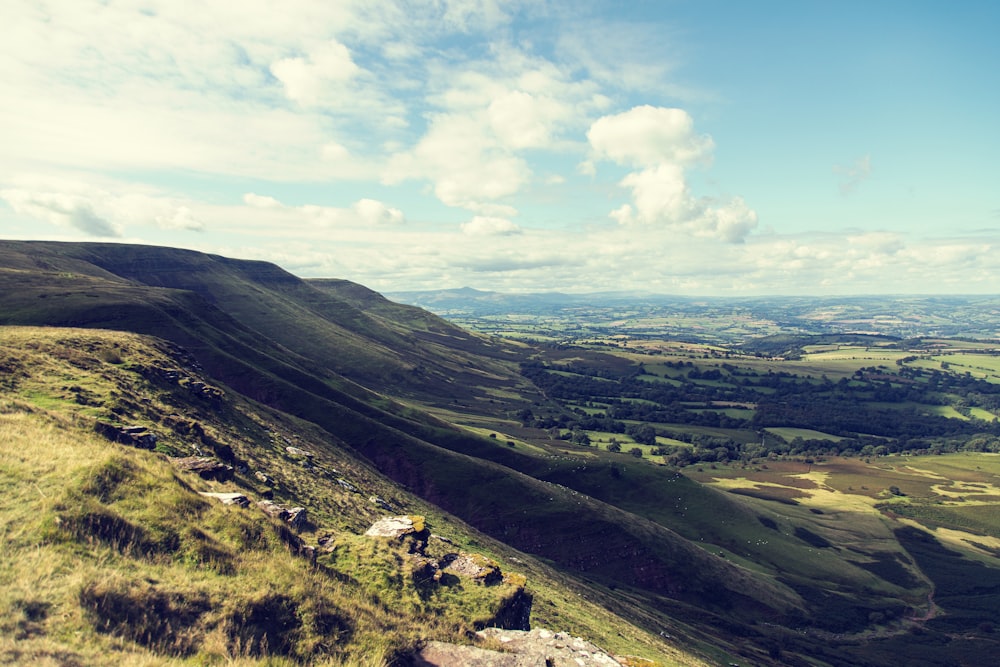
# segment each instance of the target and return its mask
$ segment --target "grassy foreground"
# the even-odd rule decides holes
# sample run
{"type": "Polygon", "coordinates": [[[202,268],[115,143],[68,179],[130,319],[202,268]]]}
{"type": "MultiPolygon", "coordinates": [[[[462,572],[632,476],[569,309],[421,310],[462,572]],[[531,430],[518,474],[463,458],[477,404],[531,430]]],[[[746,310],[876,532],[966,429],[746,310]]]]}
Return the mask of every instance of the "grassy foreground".
{"type": "Polygon", "coordinates": [[[0,653],[0,662],[19,664],[249,664],[386,665],[403,660],[426,639],[470,643],[472,629],[496,623],[525,595],[533,596],[536,622],[556,622],[558,629],[585,636],[617,653],[638,655],[664,666],[705,664],[586,599],[600,596],[541,564],[496,543],[391,484],[308,424],[250,403],[209,384],[169,345],[130,334],[97,331],[0,327],[0,653]],[[495,586],[448,574],[435,581],[427,564],[453,552],[470,553],[501,568],[505,576],[495,586]],[[401,541],[363,536],[366,526],[390,511],[420,517],[439,538],[419,537],[401,541]],[[113,442],[94,430],[98,422],[156,435],[154,450],[113,442]],[[177,462],[196,453],[232,466],[231,472],[213,480],[179,468],[177,462]],[[305,506],[308,519],[294,526],[255,507],[265,497],[284,507],[305,506]],[[222,504],[204,492],[239,492],[252,501],[249,508],[222,504]]]}

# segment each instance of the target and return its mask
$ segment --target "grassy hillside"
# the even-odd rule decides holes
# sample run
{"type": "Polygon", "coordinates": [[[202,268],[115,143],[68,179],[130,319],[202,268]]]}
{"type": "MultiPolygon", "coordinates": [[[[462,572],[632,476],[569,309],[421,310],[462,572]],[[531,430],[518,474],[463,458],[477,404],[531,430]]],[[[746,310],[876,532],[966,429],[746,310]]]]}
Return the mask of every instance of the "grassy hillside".
{"type": "Polygon", "coordinates": [[[623,653],[642,655],[663,664],[701,664],[585,599],[595,593],[524,555],[512,551],[394,485],[311,425],[252,403],[207,383],[172,346],[124,333],[9,327],[0,329],[0,465],[3,469],[0,520],[4,556],[0,570],[0,661],[43,664],[154,664],[180,660],[198,664],[257,664],[278,656],[289,662],[377,665],[402,658],[427,639],[467,642],[470,629],[499,620],[526,592],[534,598],[534,623],[548,621],[623,653]],[[427,564],[453,552],[474,553],[501,565],[505,580],[492,586],[447,574],[435,583],[427,564]],[[403,541],[362,535],[372,521],[387,514],[386,505],[397,513],[418,516],[438,538],[420,534],[403,541]],[[195,453],[231,467],[211,480],[182,468],[195,453]],[[283,507],[305,507],[307,519],[291,524],[256,507],[264,498],[283,507]],[[98,422],[155,436],[154,442],[113,443],[98,422]],[[248,507],[226,505],[202,493],[241,493],[252,502],[248,507]]]}
{"type": "Polygon", "coordinates": [[[222,258],[189,251],[119,244],[68,244],[33,242],[0,242],[0,279],[18,298],[5,302],[4,322],[13,323],[77,324],[151,333],[179,342],[197,352],[213,344],[224,348],[234,342],[248,344],[307,371],[325,373],[327,381],[339,376],[370,389],[442,401],[495,402],[511,396],[530,396],[530,385],[519,379],[510,349],[471,334],[413,307],[397,306],[362,288],[339,280],[309,284],[271,264],[222,258]]]}
{"type": "MultiPolygon", "coordinates": [[[[406,545],[386,550],[359,536],[377,515],[393,512],[419,516],[462,550],[482,552],[528,578],[536,623],[587,636],[619,652],[650,656],[664,663],[687,660],[670,645],[704,656],[711,664],[892,664],[884,646],[895,646],[897,654],[915,628],[953,646],[993,641],[984,628],[993,617],[960,605],[955,572],[981,574],[970,562],[935,552],[935,543],[961,546],[973,538],[979,559],[990,557],[987,541],[961,531],[983,529],[964,507],[859,503],[850,489],[828,490],[823,479],[769,476],[749,455],[761,437],[750,422],[766,411],[761,407],[792,405],[794,397],[808,392],[853,392],[874,406],[877,399],[905,398],[869,361],[836,358],[819,349],[797,367],[797,375],[773,374],[766,359],[740,359],[737,368],[723,357],[723,350],[684,346],[678,360],[656,359],[664,350],[543,349],[478,337],[345,280],[303,281],[275,267],[179,250],[108,244],[0,243],[0,324],[89,328],[158,335],[156,344],[123,333],[8,328],[10,411],[79,431],[73,440],[144,426],[156,435],[160,456],[127,448],[128,465],[142,473],[121,482],[122,498],[93,500],[80,489],[121,473],[78,469],[77,483],[61,479],[89,507],[80,518],[49,507],[50,523],[76,527],[56,534],[68,544],[106,549],[114,568],[179,560],[199,570],[241,568],[248,544],[221,529],[231,517],[204,526],[180,521],[186,512],[172,512],[166,524],[140,490],[180,483],[166,495],[201,508],[195,514],[237,512],[221,507],[196,492],[234,487],[285,506],[307,506],[309,521],[294,531],[265,517],[267,559],[282,552],[294,572],[302,567],[302,545],[319,549],[316,570],[357,588],[327,598],[330,609],[367,594],[375,605],[362,623],[384,640],[383,656],[402,656],[422,638],[464,636],[465,629],[515,612],[497,612],[516,598],[517,588],[426,587],[427,563],[408,559],[406,545]],[[200,449],[233,466],[232,480],[195,482],[165,466],[200,449]],[[682,472],[652,463],[653,450],[669,447],[698,456],[701,464],[682,472]],[[962,609],[969,638],[939,622],[938,585],[950,586],[950,608],[962,609]],[[378,619],[379,604],[408,609],[399,625],[378,619]],[[934,531],[928,544],[899,529],[919,524],[934,531]],[[47,379],[32,380],[48,364],[35,354],[63,360],[47,379]],[[610,451],[611,438],[625,443],[625,453],[610,451]]],[[[357,628],[343,634],[344,644],[311,649],[325,633],[299,596],[284,605],[291,625],[272,634],[237,627],[256,613],[193,611],[183,632],[158,628],[143,650],[234,658],[233,640],[257,646],[279,635],[294,637],[280,649],[291,660],[357,660],[374,647],[357,628]]],[[[238,592],[187,583],[149,600],[169,611],[195,600],[212,610],[241,599],[238,592]]],[[[771,407],[764,437],[807,440],[810,447],[839,446],[846,438],[810,426],[778,421],[785,413],[771,407]]],[[[123,640],[110,611],[90,610],[98,644],[108,635],[123,640]]],[[[20,498],[31,497],[23,481],[39,475],[44,462],[27,460],[20,471],[20,498]]],[[[119,586],[112,598],[147,592],[134,577],[119,586]]],[[[26,628],[33,622],[33,604],[9,603],[26,628]]],[[[430,539],[422,549],[438,560],[446,548],[430,539]]],[[[964,396],[983,402],[979,385],[963,387],[964,396]]]]}

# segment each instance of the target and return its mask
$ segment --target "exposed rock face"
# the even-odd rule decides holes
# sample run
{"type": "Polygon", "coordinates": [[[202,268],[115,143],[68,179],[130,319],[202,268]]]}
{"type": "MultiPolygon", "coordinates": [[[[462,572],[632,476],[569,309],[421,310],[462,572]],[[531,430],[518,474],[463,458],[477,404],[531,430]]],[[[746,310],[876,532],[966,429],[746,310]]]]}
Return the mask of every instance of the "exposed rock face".
{"type": "Polygon", "coordinates": [[[503,579],[503,574],[498,564],[488,558],[477,554],[458,553],[449,555],[442,559],[440,568],[448,573],[471,579],[477,583],[489,586],[501,583],[503,579]]]}
{"type": "Polygon", "coordinates": [[[237,505],[241,507],[247,507],[251,504],[249,500],[244,494],[236,492],[199,492],[199,495],[207,497],[214,498],[227,505],[237,505]]]}
{"type": "Polygon", "coordinates": [[[156,435],[148,431],[147,427],[137,426],[126,427],[99,421],[95,423],[95,431],[107,439],[111,441],[132,446],[143,449],[152,449],[156,446],[157,439],[156,435]]]}
{"type": "Polygon", "coordinates": [[[305,507],[300,507],[286,508],[270,500],[262,500],[257,503],[258,507],[270,516],[277,518],[287,523],[294,528],[299,528],[305,524],[307,514],[305,507]]]}
{"type": "Polygon", "coordinates": [[[533,596],[522,588],[518,588],[514,594],[504,599],[500,607],[490,620],[476,627],[480,629],[489,628],[526,632],[531,630],[530,619],[533,602],[533,596]]]}
{"type": "Polygon", "coordinates": [[[386,517],[377,521],[366,531],[365,535],[372,537],[383,537],[396,539],[400,539],[408,535],[419,533],[425,530],[423,523],[423,517],[395,516],[391,517],[386,517]]]}
{"type": "Polygon", "coordinates": [[[477,633],[481,638],[497,640],[504,648],[503,652],[468,646],[461,646],[439,642],[429,642],[415,657],[414,664],[418,667],[621,667],[621,663],[611,655],[587,641],[564,634],[542,629],[525,632],[490,628],[477,633]]]}
{"type": "Polygon", "coordinates": [[[227,481],[233,477],[233,467],[213,458],[193,456],[173,459],[172,462],[177,468],[196,473],[205,480],[227,481]]]}
{"type": "Polygon", "coordinates": [[[370,502],[387,511],[397,511],[395,507],[390,504],[389,502],[377,495],[374,495],[369,497],[370,502]]]}

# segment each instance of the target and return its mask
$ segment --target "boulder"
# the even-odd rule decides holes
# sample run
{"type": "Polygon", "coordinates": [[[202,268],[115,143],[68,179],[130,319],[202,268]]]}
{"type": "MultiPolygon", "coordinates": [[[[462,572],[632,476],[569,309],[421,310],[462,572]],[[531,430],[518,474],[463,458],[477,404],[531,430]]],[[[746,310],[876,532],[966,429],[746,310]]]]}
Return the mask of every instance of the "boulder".
{"type": "Polygon", "coordinates": [[[278,519],[287,523],[294,528],[299,528],[306,522],[307,512],[305,507],[299,507],[287,508],[276,503],[270,500],[264,500],[258,501],[257,506],[268,515],[278,519]]]}
{"type": "Polygon", "coordinates": [[[414,666],[419,667],[621,667],[622,663],[613,656],[588,641],[562,633],[539,628],[528,632],[490,628],[476,633],[480,638],[498,642],[504,647],[504,653],[470,646],[461,646],[439,642],[428,642],[414,657],[414,666]]]}
{"type": "Polygon", "coordinates": [[[97,421],[94,428],[96,432],[111,441],[144,449],[153,449],[157,442],[157,436],[149,431],[145,426],[121,426],[107,422],[97,421]]]}
{"type": "Polygon", "coordinates": [[[447,573],[470,579],[477,583],[489,586],[498,584],[503,581],[503,574],[498,564],[485,556],[461,552],[446,555],[441,561],[441,569],[447,573]]]}
{"type": "Polygon", "coordinates": [[[236,492],[199,492],[199,495],[216,499],[227,505],[237,505],[241,507],[247,507],[250,505],[250,501],[244,494],[236,492]]]}
{"type": "Polygon", "coordinates": [[[227,481],[233,477],[233,467],[213,458],[209,457],[192,456],[172,459],[173,464],[179,469],[194,472],[204,479],[208,480],[227,481]]]}
{"type": "Polygon", "coordinates": [[[424,522],[424,518],[420,516],[393,516],[391,517],[385,517],[377,521],[366,531],[365,535],[372,537],[382,537],[400,539],[408,535],[414,535],[424,532],[425,528],[424,522]]]}
{"type": "Polygon", "coordinates": [[[370,502],[387,511],[396,511],[396,508],[387,501],[379,496],[374,495],[369,497],[370,502]]]}
{"type": "Polygon", "coordinates": [[[302,507],[293,507],[288,510],[288,515],[286,519],[286,522],[293,527],[299,528],[305,524],[307,516],[306,508],[302,507]]]}

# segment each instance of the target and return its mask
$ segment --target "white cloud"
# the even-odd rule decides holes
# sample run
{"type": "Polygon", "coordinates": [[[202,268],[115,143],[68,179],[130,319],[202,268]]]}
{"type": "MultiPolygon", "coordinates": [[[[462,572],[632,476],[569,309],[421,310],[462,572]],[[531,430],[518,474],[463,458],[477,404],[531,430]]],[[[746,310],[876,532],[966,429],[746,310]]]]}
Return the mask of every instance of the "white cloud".
{"type": "Polygon", "coordinates": [[[299,206],[288,206],[273,197],[247,193],[243,197],[244,203],[253,208],[272,212],[284,218],[290,216],[323,226],[342,227],[373,227],[405,224],[405,216],[401,210],[387,205],[380,201],[368,198],[362,198],[346,208],[307,204],[299,206]]]}
{"type": "Polygon", "coordinates": [[[252,193],[246,193],[243,197],[244,202],[248,205],[256,208],[271,209],[279,209],[283,207],[280,201],[270,196],[263,196],[252,193]]]}
{"type": "Polygon", "coordinates": [[[850,245],[859,248],[863,248],[869,251],[885,254],[894,254],[901,251],[905,248],[905,243],[901,235],[897,233],[883,232],[874,231],[848,236],[847,240],[850,245]]]}
{"type": "Polygon", "coordinates": [[[271,64],[270,71],[283,84],[287,98],[304,105],[314,105],[323,102],[335,101],[337,93],[343,95],[345,91],[342,84],[348,82],[360,72],[360,68],[355,64],[347,47],[334,39],[319,46],[304,57],[294,57],[281,59],[271,64]]]}
{"type": "Polygon", "coordinates": [[[504,218],[481,216],[476,216],[469,221],[461,225],[461,229],[465,234],[483,236],[504,236],[522,234],[521,228],[511,221],[504,218]]]}
{"type": "Polygon", "coordinates": [[[588,114],[607,105],[608,99],[599,95],[593,82],[577,79],[551,62],[535,57],[507,44],[499,43],[492,47],[489,60],[456,63],[446,59],[431,63],[428,75],[429,93],[425,101],[436,110],[426,114],[427,130],[412,148],[396,151],[383,173],[384,182],[394,184],[409,179],[430,180],[437,199],[449,206],[469,209],[483,215],[492,215],[490,207],[523,191],[535,178],[526,155],[527,151],[577,151],[582,149],[578,134],[589,124],[588,114]]]}
{"type": "MultiPolygon", "coordinates": [[[[709,136],[695,134],[692,118],[682,109],[654,107],[643,105],[622,113],[601,117],[592,124],[587,136],[596,158],[610,160],[621,165],[641,168],[624,177],[619,184],[631,192],[633,203],[623,205],[610,213],[610,217],[625,226],[657,226],[697,236],[713,238],[732,243],[741,243],[758,224],[757,214],[738,196],[727,201],[691,195],[684,169],[693,165],[709,163],[714,144],[709,136]]],[[[591,161],[577,166],[584,174],[596,171],[591,161]]]]}
{"type": "Polygon", "coordinates": [[[147,229],[202,232],[206,229],[205,221],[194,211],[197,204],[145,188],[139,188],[119,183],[105,183],[100,185],[69,179],[50,179],[35,177],[23,177],[15,187],[0,190],[0,197],[8,202],[15,212],[26,217],[94,237],[121,238],[128,231],[147,229]]]}
{"type": "Polygon", "coordinates": [[[15,189],[0,190],[0,197],[7,201],[15,212],[68,229],[73,229],[88,236],[111,238],[121,236],[121,231],[118,226],[98,214],[90,201],[85,198],[70,194],[55,192],[32,192],[15,189]]]}
{"type": "Polygon", "coordinates": [[[353,204],[351,209],[363,223],[370,225],[395,225],[405,223],[405,218],[401,210],[389,207],[379,201],[370,199],[361,199],[353,204]]]}
{"type": "Polygon", "coordinates": [[[501,148],[485,130],[479,119],[457,114],[441,114],[432,118],[430,128],[414,149],[394,156],[384,174],[384,180],[390,184],[413,178],[428,178],[434,181],[434,191],[439,200],[449,206],[479,211],[496,200],[515,194],[529,181],[531,172],[525,160],[501,148]]]}
{"type": "Polygon", "coordinates": [[[622,165],[638,167],[648,167],[667,163],[684,166],[688,166],[709,161],[714,145],[711,137],[694,133],[693,121],[687,112],[681,109],[655,107],[644,105],[619,114],[602,117],[592,124],[587,134],[588,139],[598,158],[611,160],[622,165]]]}
{"type": "Polygon", "coordinates": [[[205,224],[202,220],[198,219],[191,209],[186,206],[178,206],[171,214],[156,216],[154,219],[158,227],[162,229],[173,230],[203,231],[205,228],[205,224]]]}

